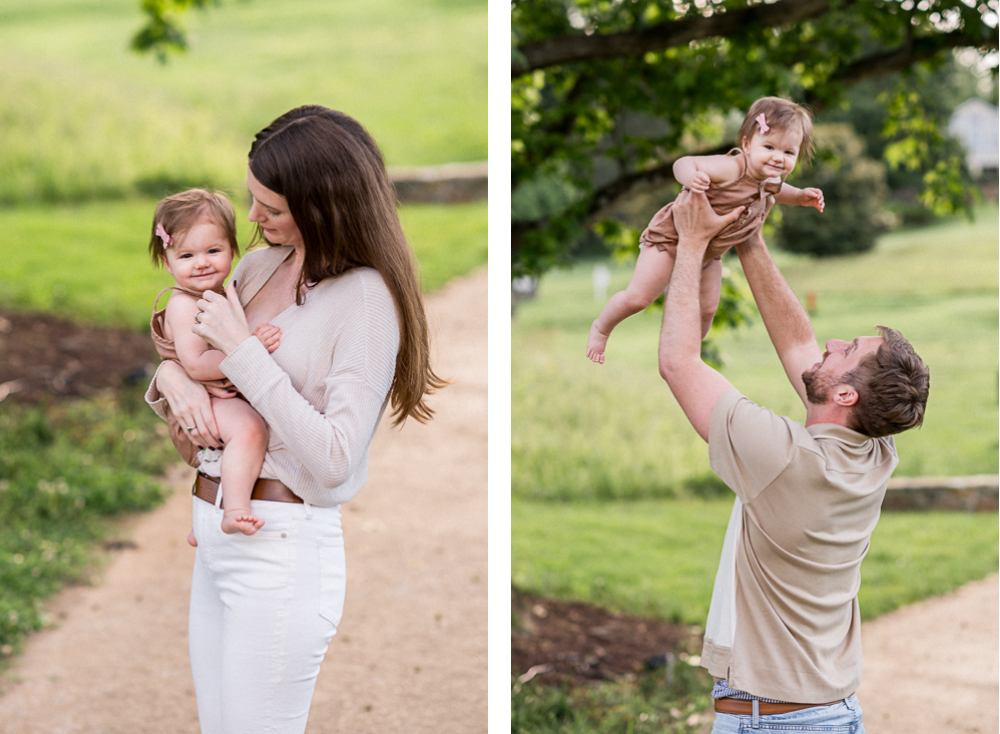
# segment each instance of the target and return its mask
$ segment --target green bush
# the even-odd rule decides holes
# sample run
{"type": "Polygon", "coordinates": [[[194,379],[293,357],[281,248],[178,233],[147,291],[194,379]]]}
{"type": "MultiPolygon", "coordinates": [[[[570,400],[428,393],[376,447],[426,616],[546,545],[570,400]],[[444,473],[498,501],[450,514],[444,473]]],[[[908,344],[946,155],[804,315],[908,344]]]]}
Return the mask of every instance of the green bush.
{"type": "Polygon", "coordinates": [[[94,561],[93,543],[112,531],[107,519],[117,513],[150,509],[162,500],[163,489],[153,477],[175,456],[162,424],[142,402],[138,389],[118,397],[107,396],[55,405],[29,407],[0,403],[0,589],[0,661],[15,653],[24,635],[45,625],[44,602],[65,583],[81,579],[94,561]]]}
{"type": "Polygon", "coordinates": [[[548,686],[534,681],[513,684],[511,694],[511,734],[609,734],[623,732],[634,734],[674,734],[709,731],[711,717],[706,713],[712,706],[710,695],[712,681],[707,671],[697,666],[697,658],[682,654],[665,670],[645,672],[636,677],[614,682],[600,682],[583,685],[548,686]]]}
{"type": "Polygon", "coordinates": [[[823,191],[826,205],[824,214],[812,208],[792,206],[781,207],[778,231],[779,245],[787,251],[822,257],[859,253],[871,250],[888,221],[883,206],[887,193],[884,165],[863,156],[863,142],[847,124],[817,125],[815,132],[818,155],[813,165],[797,176],[794,183],[798,188],[817,187],[823,191]]]}

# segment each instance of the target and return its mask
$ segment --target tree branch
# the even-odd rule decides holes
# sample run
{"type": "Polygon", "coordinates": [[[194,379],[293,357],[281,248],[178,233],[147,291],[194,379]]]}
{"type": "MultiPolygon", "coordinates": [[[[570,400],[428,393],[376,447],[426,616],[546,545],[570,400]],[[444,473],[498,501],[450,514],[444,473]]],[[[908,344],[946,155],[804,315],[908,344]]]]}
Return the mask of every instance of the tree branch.
{"type": "Polygon", "coordinates": [[[995,33],[986,38],[959,30],[914,39],[909,43],[894,49],[884,50],[851,62],[830,76],[830,81],[852,85],[858,82],[904,69],[920,61],[928,60],[943,50],[966,47],[974,47],[986,50],[998,50],[998,39],[995,33]]]}
{"type": "MultiPolygon", "coordinates": [[[[550,66],[589,59],[637,56],[649,52],[687,44],[694,40],[736,34],[748,25],[767,27],[792,24],[830,11],[831,0],[779,0],[771,4],[763,4],[728,10],[708,16],[691,16],[663,23],[643,30],[606,34],[560,36],[527,43],[518,48],[524,60],[512,59],[512,77],[550,66]]],[[[854,0],[847,0],[840,7],[848,6],[854,0]]]]}
{"type": "MultiPolygon", "coordinates": [[[[847,63],[831,75],[829,80],[849,86],[872,78],[908,68],[915,63],[929,59],[944,50],[953,48],[974,47],[997,50],[997,36],[991,36],[984,45],[984,39],[961,31],[954,31],[949,33],[918,38],[900,47],[880,51],[847,63]]],[[[653,168],[626,173],[595,190],[587,210],[587,216],[593,218],[625,196],[637,185],[669,182],[674,180],[672,169],[674,159],[653,168]]],[[[807,93],[805,101],[816,113],[827,105],[826,100],[807,93]]],[[[734,146],[730,142],[715,149],[694,154],[699,155],[724,154],[734,146]]]]}

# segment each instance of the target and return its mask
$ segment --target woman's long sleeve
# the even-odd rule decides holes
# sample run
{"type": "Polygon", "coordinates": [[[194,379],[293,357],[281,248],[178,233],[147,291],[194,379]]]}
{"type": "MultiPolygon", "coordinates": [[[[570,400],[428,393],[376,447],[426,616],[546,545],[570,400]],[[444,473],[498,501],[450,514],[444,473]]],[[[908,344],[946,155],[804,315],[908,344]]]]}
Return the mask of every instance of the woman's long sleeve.
{"type": "Polygon", "coordinates": [[[283,329],[281,346],[272,356],[254,336],[246,340],[221,363],[222,370],[269,425],[271,436],[262,476],[275,475],[308,501],[321,506],[346,501],[359,490],[367,476],[368,447],[383,412],[394,377],[399,338],[398,320],[393,300],[377,271],[358,269],[319,284],[308,294],[305,305],[292,307],[271,322],[283,329]]]}

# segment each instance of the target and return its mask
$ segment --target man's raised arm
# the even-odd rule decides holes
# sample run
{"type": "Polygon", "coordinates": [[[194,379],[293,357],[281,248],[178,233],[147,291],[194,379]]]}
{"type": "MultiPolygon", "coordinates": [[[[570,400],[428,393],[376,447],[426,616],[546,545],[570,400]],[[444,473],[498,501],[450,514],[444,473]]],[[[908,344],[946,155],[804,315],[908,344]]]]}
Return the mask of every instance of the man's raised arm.
{"type": "Polygon", "coordinates": [[[701,333],[700,283],[704,254],[711,239],[724,227],[743,213],[740,207],[724,217],[716,215],[704,194],[684,191],[676,198],[672,214],[679,238],[676,258],[667,293],[659,346],[659,370],[695,430],[707,441],[712,412],[718,399],[731,386],[726,378],[703,362],[700,355],[701,333]]]}
{"type": "Polygon", "coordinates": [[[805,405],[806,393],[801,374],[822,360],[822,352],[817,343],[813,329],[806,312],[773,261],[759,231],[748,242],[735,246],[763,321],[788,378],[805,405]]]}

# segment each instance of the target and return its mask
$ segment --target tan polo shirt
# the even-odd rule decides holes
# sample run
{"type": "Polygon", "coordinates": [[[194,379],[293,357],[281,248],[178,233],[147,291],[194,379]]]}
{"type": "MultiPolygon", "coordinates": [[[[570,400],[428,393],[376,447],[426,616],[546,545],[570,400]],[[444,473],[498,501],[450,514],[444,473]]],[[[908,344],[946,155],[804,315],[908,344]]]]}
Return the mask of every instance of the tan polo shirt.
{"type": "MultiPolygon", "coordinates": [[[[710,423],[709,452],[711,466],[740,499],[738,532],[729,550],[734,554],[732,640],[713,640],[708,629],[701,663],[715,676],[727,679],[730,687],[765,698],[801,703],[824,703],[852,694],[860,683],[862,666],[859,606],[860,567],[879,517],[883,495],[898,460],[892,437],[873,439],[840,425],[821,424],[808,427],[756,405],[732,388],[719,398],[710,423]]],[[[725,584],[716,584],[712,606],[725,603],[725,584]]]]}

